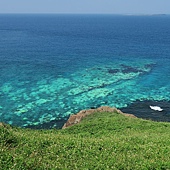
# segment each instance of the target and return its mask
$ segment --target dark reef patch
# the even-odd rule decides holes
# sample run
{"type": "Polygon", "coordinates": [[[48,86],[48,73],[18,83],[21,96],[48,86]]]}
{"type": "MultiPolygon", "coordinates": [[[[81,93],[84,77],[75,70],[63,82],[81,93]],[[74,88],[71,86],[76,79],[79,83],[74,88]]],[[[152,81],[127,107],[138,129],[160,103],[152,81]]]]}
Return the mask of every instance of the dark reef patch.
{"type": "Polygon", "coordinates": [[[121,71],[118,69],[109,69],[108,72],[110,74],[116,74],[117,73],[121,71]]]}
{"type": "Polygon", "coordinates": [[[156,66],[156,64],[154,63],[150,63],[152,64],[147,64],[146,63],[145,68],[152,68],[156,66]]]}
{"type": "Polygon", "coordinates": [[[143,72],[137,68],[129,66],[122,64],[121,63],[122,68],[123,66],[122,73],[126,74],[130,73],[134,73],[143,72]]]}
{"type": "Polygon", "coordinates": [[[134,115],[138,117],[139,118],[148,119],[156,121],[170,122],[170,101],[156,101],[148,100],[142,101],[138,100],[124,108],[120,108],[121,111],[125,113],[129,113],[134,115]],[[151,109],[150,106],[158,106],[162,108],[164,110],[162,111],[156,111],[151,109]]]}

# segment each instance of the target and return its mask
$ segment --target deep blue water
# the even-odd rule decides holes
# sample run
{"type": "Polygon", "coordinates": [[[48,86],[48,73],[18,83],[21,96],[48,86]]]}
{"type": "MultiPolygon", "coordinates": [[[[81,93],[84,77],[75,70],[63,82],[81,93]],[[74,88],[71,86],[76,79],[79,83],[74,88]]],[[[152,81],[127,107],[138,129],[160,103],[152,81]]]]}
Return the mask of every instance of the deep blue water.
{"type": "Polygon", "coordinates": [[[106,105],[119,108],[126,112],[135,114],[139,117],[161,121],[170,121],[170,19],[169,15],[138,16],[104,15],[27,15],[1,14],[0,17],[0,115],[0,121],[14,125],[25,127],[29,127],[47,125],[47,128],[57,126],[72,113],[75,113],[83,109],[94,108],[102,105],[106,105]],[[162,112],[154,111],[150,109],[149,105],[156,105],[164,109],[162,112]]]}

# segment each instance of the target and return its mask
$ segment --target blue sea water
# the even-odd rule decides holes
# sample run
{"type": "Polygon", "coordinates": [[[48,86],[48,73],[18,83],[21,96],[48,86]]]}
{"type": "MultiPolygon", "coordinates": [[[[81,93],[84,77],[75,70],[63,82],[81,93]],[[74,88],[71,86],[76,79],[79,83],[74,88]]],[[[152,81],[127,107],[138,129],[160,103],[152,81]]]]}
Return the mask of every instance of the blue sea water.
{"type": "Polygon", "coordinates": [[[0,121],[22,127],[44,127],[49,128],[61,126],[62,122],[72,113],[75,113],[83,109],[94,108],[105,105],[121,109],[126,112],[135,114],[139,117],[161,121],[170,121],[170,15],[136,16],[110,15],[52,15],[0,14],[0,121]],[[154,111],[150,109],[150,105],[156,105],[164,109],[162,112],[154,111]]]}

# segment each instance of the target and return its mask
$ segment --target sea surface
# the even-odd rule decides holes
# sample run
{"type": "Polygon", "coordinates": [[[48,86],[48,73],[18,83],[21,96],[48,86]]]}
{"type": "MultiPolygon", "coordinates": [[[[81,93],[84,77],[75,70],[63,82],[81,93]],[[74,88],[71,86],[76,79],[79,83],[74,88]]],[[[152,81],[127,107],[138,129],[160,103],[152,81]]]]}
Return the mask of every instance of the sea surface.
{"type": "Polygon", "coordinates": [[[70,114],[75,113],[83,109],[95,108],[106,105],[112,107],[116,107],[125,112],[134,114],[138,117],[158,121],[170,121],[170,15],[131,16],[121,15],[74,15],[14,14],[0,14],[0,122],[8,123],[15,126],[37,128],[60,128],[67,119],[70,114]],[[157,106],[163,109],[163,111],[156,111],[151,109],[150,106],[157,106]]]}

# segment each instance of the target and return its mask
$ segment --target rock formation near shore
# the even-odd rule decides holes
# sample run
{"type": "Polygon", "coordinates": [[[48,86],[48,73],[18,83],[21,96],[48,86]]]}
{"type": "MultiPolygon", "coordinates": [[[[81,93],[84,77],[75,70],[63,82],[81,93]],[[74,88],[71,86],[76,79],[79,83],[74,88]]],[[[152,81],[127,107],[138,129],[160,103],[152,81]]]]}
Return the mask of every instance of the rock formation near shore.
{"type": "Polygon", "coordinates": [[[108,106],[102,106],[96,109],[82,110],[76,114],[70,115],[69,119],[67,121],[62,128],[63,129],[68,128],[66,127],[72,126],[79,123],[82,119],[88,115],[92,114],[96,112],[116,112],[121,114],[125,116],[132,117],[136,118],[137,117],[132,114],[127,114],[122,112],[116,108],[112,108],[108,106]]]}
{"type": "Polygon", "coordinates": [[[3,127],[4,125],[1,121],[0,123],[0,127],[3,127]]]}

